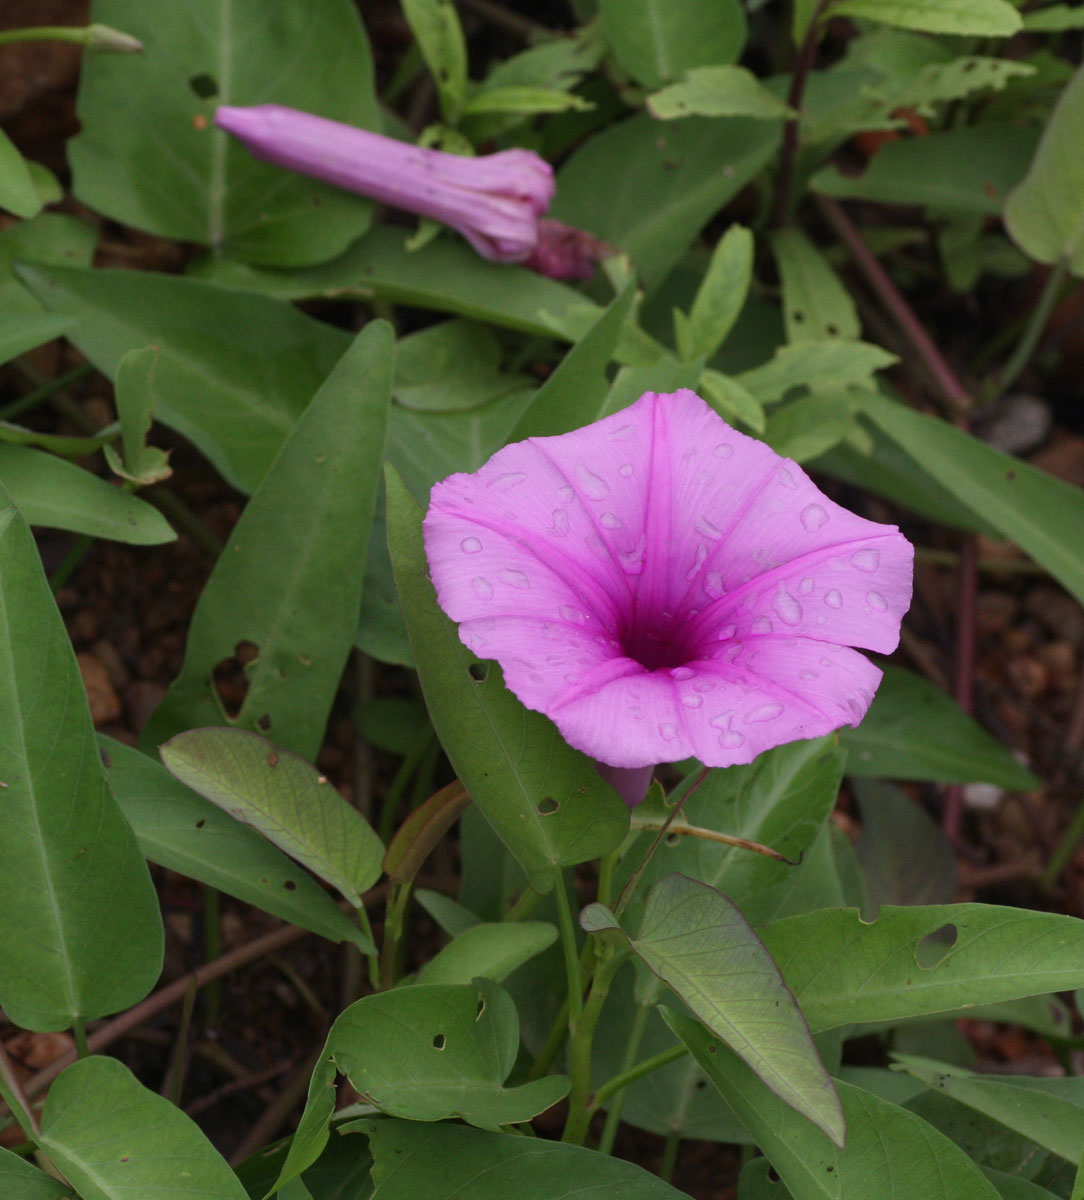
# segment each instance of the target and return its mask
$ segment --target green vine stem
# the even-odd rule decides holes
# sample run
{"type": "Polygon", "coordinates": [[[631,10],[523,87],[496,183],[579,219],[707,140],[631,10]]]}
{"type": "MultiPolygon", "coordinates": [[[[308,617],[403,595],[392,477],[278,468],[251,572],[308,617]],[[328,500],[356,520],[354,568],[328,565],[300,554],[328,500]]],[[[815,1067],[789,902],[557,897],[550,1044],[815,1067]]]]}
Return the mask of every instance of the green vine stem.
{"type": "Polygon", "coordinates": [[[128,34],[105,25],[97,23],[82,27],[58,26],[30,27],[0,31],[0,45],[30,41],[59,41],[79,44],[90,50],[126,53],[140,52],[143,48],[142,42],[128,34]]]}
{"type": "Polygon", "coordinates": [[[983,392],[983,400],[990,401],[999,399],[1016,381],[1030,361],[1046,327],[1050,316],[1058,299],[1069,270],[1069,260],[1064,256],[1054,266],[1048,274],[1038,300],[1031,313],[1022,336],[1008,362],[983,392]]]}

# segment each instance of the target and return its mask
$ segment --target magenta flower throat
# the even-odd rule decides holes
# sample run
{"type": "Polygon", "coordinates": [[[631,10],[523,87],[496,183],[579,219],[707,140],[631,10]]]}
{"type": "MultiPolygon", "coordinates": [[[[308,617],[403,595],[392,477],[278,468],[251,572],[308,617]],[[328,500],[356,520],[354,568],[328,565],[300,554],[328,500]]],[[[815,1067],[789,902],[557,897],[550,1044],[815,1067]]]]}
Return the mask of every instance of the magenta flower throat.
{"type": "Polygon", "coordinates": [[[529,439],[503,448],[474,474],[455,474],[434,487],[424,525],[426,550],[440,606],[458,623],[461,640],[478,656],[499,661],[508,687],[526,706],[548,715],[569,743],[602,762],[627,769],[694,756],[709,767],[746,763],[770,747],[859,723],[871,702],[882,673],[851,646],[888,654],[897,646],[901,619],[910,604],[913,549],[897,529],[858,517],[827,498],[797,465],[728,426],[693,392],[647,393],[625,410],[562,436],[529,439]]]}

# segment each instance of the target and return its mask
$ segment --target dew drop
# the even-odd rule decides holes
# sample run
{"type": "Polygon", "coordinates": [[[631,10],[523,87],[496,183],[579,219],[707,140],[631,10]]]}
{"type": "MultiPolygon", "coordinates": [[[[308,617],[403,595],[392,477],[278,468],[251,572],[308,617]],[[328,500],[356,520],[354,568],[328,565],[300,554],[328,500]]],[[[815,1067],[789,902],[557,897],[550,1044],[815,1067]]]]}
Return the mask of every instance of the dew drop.
{"type": "Polygon", "coordinates": [[[714,690],[715,684],[709,681],[700,681],[693,685],[696,692],[706,694],[714,690]]]}
{"type": "Polygon", "coordinates": [[[831,589],[824,595],[824,603],[829,607],[835,609],[841,609],[843,602],[841,594],[837,589],[831,589]]]}
{"type": "Polygon", "coordinates": [[[600,519],[600,523],[605,529],[615,530],[621,528],[623,523],[619,517],[612,512],[605,512],[600,519]]]}
{"type": "Polygon", "coordinates": [[[471,584],[472,589],[477,597],[483,600],[488,600],[492,598],[493,594],[493,588],[489,580],[482,576],[475,576],[471,584]]]}
{"type": "Polygon", "coordinates": [[[557,490],[558,498],[564,503],[571,503],[575,497],[575,491],[570,485],[564,485],[557,490]]]}
{"type": "Polygon", "coordinates": [[[626,478],[631,477],[634,472],[634,467],[630,464],[626,463],[619,467],[619,475],[626,478]]]}
{"type": "Polygon", "coordinates": [[[644,566],[644,557],[646,545],[646,537],[642,534],[634,546],[628,550],[618,551],[617,556],[619,563],[626,574],[635,575],[642,573],[644,566]]]}
{"type": "Polygon", "coordinates": [[[830,657],[826,656],[822,656],[819,660],[820,665],[823,667],[827,667],[829,668],[833,666],[833,661],[830,657]]]}
{"type": "Polygon", "coordinates": [[[567,535],[569,526],[568,515],[564,509],[555,509],[552,513],[552,525],[548,531],[554,536],[563,537],[567,535]]]}
{"type": "Polygon", "coordinates": [[[729,730],[720,735],[718,739],[719,745],[725,749],[736,749],[742,746],[745,742],[745,735],[737,731],[729,730]]]}
{"type": "Polygon", "coordinates": [[[802,619],[802,608],[798,601],[786,591],[784,587],[780,587],[780,589],[774,598],[772,604],[773,609],[782,622],[790,626],[797,625],[802,619]]]}
{"type": "Polygon", "coordinates": [[[703,703],[703,697],[695,693],[690,693],[682,696],[682,704],[686,707],[692,709],[700,708],[703,703]]]}
{"type": "Polygon", "coordinates": [[[726,663],[732,663],[738,658],[742,651],[743,647],[743,643],[735,641],[727,644],[713,656],[719,661],[726,663]]]}
{"type": "Polygon", "coordinates": [[[734,637],[737,632],[737,626],[734,624],[729,624],[720,632],[719,636],[721,640],[728,640],[734,637]]]}
{"type": "Polygon", "coordinates": [[[526,574],[522,571],[510,568],[505,568],[498,571],[498,576],[502,581],[512,587],[523,590],[530,589],[530,582],[526,574]]]}
{"type": "Polygon", "coordinates": [[[692,678],[695,674],[694,670],[686,666],[681,666],[671,669],[670,674],[671,678],[678,681],[683,681],[692,678]]]}
{"type": "Polygon", "coordinates": [[[474,554],[480,552],[483,548],[480,540],[476,537],[466,537],[461,542],[461,550],[467,554],[474,554]]]}
{"type": "Polygon", "coordinates": [[[809,669],[799,671],[799,679],[807,681],[813,680],[819,677],[819,672],[809,669]]]}
{"type": "Polygon", "coordinates": [[[825,509],[820,504],[811,504],[802,510],[800,518],[803,527],[810,531],[817,531],[826,524],[829,518],[825,509]]]}
{"type": "Polygon", "coordinates": [[[601,477],[591,471],[581,463],[576,470],[583,490],[587,497],[593,500],[601,500],[609,496],[609,487],[601,477]]]}
{"type": "Polygon", "coordinates": [[[701,570],[708,555],[708,548],[706,544],[702,542],[698,544],[693,563],[685,575],[686,581],[692,581],[701,570]]]}
{"type": "Polygon", "coordinates": [[[713,571],[706,574],[703,586],[706,594],[712,599],[717,599],[721,597],[725,594],[725,589],[721,573],[713,571]]]}
{"type": "Polygon", "coordinates": [[[773,720],[783,713],[783,706],[773,702],[758,707],[746,714],[745,719],[750,723],[761,723],[773,720]]]}
{"type": "Polygon", "coordinates": [[[779,483],[783,486],[789,489],[796,489],[798,485],[794,477],[788,469],[784,467],[779,469],[777,476],[779,483]]]}
{"type": "Polygon", "coordinates": [[[880,562],[880,553],[877,549],[866,548],[854,552],[850,558],[851,563],[858,569],[867,572],[876,570],[880,562]]]}
{"type": "Polygon", "coordinates": [[[586,614],[572,606],[568,605],[561,605],[559,611],[560,615],[563,620],[572,624],[583,625],[587,623],[588,617],[586,614]]]}
{"type": "Polygon", "coordinates": [[[673,723],[665,722],[658,725],[658,729],[660,736],[666,741],[671,741],[676,737],[677,731],[677,727],[673,723]]]}
{"type": "Polygon", "coordinates": [[[752,633],[759,635],[771,634],[773,628],[771,620],[767,616],[761,615],[756,618],[753,622],[751,628],[752,633]]]}
{"type": "Polygon", "coordinates": [[[722,459],[730,458],[734,452],[732,445],[726,443],[722,443],[715,446],[713,452],[714,457],[722,459]]]}
{"type": "Polygon", "coordinates": [[[513,487],[525,481],[527,477],[524,472],[508,472],[500,475],[491,480],[487,486],[498,491],[507,491],[513,487]]]}
{"type": "Polygon", "coordinates": [[[630,424],[626,424],[614,430],[610,431],[607,435],[608,440],[614,441],[625,440],[631,436],[634,431],[634,427],[630,424]]]}
{"type": "Polygon", "coordinates": [[[808,577],[804,577],[800,582],[797,589],[800,595],[808,595],[812,593],[815,587],[814,580],[808,577]]]}
{"type": "Polygon", "coordinates": [[[883,595],[875,591],[870,591],[866,593],[866,602],[872,610],[879,612],[884,612],[887,608],[887,601],[883,595]]]}
{"type": "Polygon", "coordinates": [[[694,527],[697,532],[706,537],[712,540],[719,540],[722,536],[722,531],[709,521],[705,516],[701,515],[697,520],[694,527]]]}

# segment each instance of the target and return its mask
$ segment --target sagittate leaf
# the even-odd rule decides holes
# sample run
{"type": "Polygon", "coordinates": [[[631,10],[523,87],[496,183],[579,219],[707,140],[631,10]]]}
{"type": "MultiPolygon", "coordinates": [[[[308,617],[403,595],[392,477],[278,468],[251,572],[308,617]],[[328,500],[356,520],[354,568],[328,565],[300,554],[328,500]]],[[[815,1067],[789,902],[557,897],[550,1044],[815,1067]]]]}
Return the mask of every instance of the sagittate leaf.
{"type": "Polygon", "coordinates": [[[384,845],[361,815],[306,761],[259,736],[237,729],[196,729],[179,735],[160,748],[163,761],[173,775],[234,817],[254,826],[272,842],[338,889],[355,908],[361,906],[361,895],[379,879],[384,845]]]}
{"type": "Polygon", "coordinates": [[[44,451],[23,445],[0,444],[0,479],[29,524],[58,528],[137,545],[155,545],[173,541],[177,536],[160,512],[148,503],[107,483],[90,472],[44,451]]]}
{"type": "Polygon", "coordinates": [[[727,1043],[779,1097],[825,1132],[839,1146],[844,1142],[844,1125],[837,1093],[817,1054],[807,1024],[769,953],[735,905],[712,887],[676,873],[661,879],[648,896],[640,934],[629,939],[603,905],[589,905],[581,917],[581,924],[590,931],[616,930],[648,967],[681,998],[710,1031],[727,1043]]]}
{"type": "Polygon", "coordinates": [[[291,306],[256,295],[241,295],[194,280],[157,273],[81,269],[44,266],[22,267],[19,274],[42,303],[53,313],[78,319],[69,339],[106,375],[114,377],[125,352],[155,344],[160,352],[156,369],[157,418],[192,441],[233,486],[250,493],[260,482],[297,418],[351,343],[348,334],[304,315],[291,306]]]}
{"type": "Polygon", "coordinates": [[[391,387],[394,337],[386,322],[371,322],[361,331],[304,411],[244,511],[199,600],[189,631],[184,666],[144,732],[144,744],[153,745],[186,728],[227,723],[270,734],[276,743],[307,759],[316,757],[335,693],[357,629],[367,552],[376,504],[391,387]],[[226,715],[211,678],[216,664],[233,656],[239,646],[256,647],[256,658],[246,668],[248,687],[238,713],[226,715]]]}
{"type": "Polygon", "coordinates": [[[141,752],[107,737],[99,737],[108,783],[134,833],[142,853],[148,860],[207,884],[333,941],[352,941],[366,953],[375,953],[375,948],[323,888],[254,829],[233,818],[174,778],[161,764],[141,752]]]}
{"type": "Polygon", "coordinates": [[[596,1200],[680,1200],[685,1195],[635,1164],[590,1150],[540,1138],[496,1134],[451,1123],[427,1125],[407,1121],[380,1119],[351,1123],[368,1135],[375,1160],[372,1175],[376,1185],[375,1200],[458,1200],[469,1195],[470,1200],[503,1200],[520,1195],[556,1200],[580,1200],[586,1194],[596,1200]],[[409,1171],[402,1168],[409,1161],[409,1171]]]}
{"type": "Polygon", "coordinates": [[[609,852],[620,843],[628,828],[628,810],[586,757],[568,746],[545,716],[525,709],[504,687],[495,664],[480,665],[459,640],[455,626],[439,609],[426,566],[419,509],[392,468],[387,473],[389,543],[400,600],[430,717],[459,777],[478,807],[526,871],[531,887],[542,893],[553,888],[555,866],[576,864],[609,852]]]}
{"type": "Polygon", "coordinates": [[[814,341],[833,338],[856,339],[860,336],[860,325],[855,303],[824,256],[797,227],[775,230],[770,236],[771,247],[780,273],[783,295],[783,315],[789,342],[814,341]]]}
{"type": "Polygon", "coordinates": [[[1006,0],[834,0],[829,9],[830,15],[867,19],[908,29],[934,33],[980,36],[1009,36],[1022,28],[1021,14],[1006,0]]]}
{"type": "Polygon", "coordinates": [[[744,307],[752,278],[754,245],[751,230],[736,224],[731,226],[716,244],[687,318],[675,311],[675,334],[681,357],[687,361],[702,356],[709,359],[726,339],[744,307]]]}
{"type": "Polygon", "coordinates": [[[144,43],[141,55],[89,55],[83,65],[77,106],[83,129],[68,145],[77,196],[91,207],[123,223],[165,237],[207,245],[254,262],[286,267],[321,262],[340,252],[369,225],[370,204],[341,189],[261,161],[213,124],[218,105],[281,104],[354,125],[377,128],[371,54],[357,11],[347,0],[327,0],[317,6],[270,7],[259,0],[195,0],[158,11],[123,0],[96,0],[95,19],[135,35],[144,43]]]}
{"type": "Polygon", "coordinates": [[[11,1022],[31,1030],[56,1030],[130,1006],[146,996],[161,970],[163,935],[156,894],[131,830],[108,790],[98,755],[86,696],[70,642],[46,580],[30,529],[0,484],[0,799],[6,824],[0,854],[0,1002],[11,1022]]]}
{"type": "Polygon", "coordinates": [[[689,68],[708,64],[733,63],[740,57],[745,44],[746,22],[742,6],[735,0],[725,0],[705,6],[696,0],[599,0],[602,30],[618,63],[642,85],[651,88],[678,78],[689,68]]]}
{"type": "Polygon", "coordinates": [[[43,1113],[40,1144],[54,1164],[74,1184],[83,1200],[115,1200],[136,1194],[144,1200],[174,1200],[182,1186],[184,1196],[193,1200],[247,1200],[246,1192],[225,1161],[196,1124],[171,1102],[142,1086],[122,1063],[114,1059],[94,1056],[72,1064],[52,1083],[43,1113]]]}
{"type": "Polygon", "coordinates": [[[942,420],[924,415],[883,397],[870,394],[863,397],[862,408],[869,418],[911,456],[941,485],[1050,571],[1073,594],[1084,603],[1084,561],[1080,556],[1079,531],[1084,525],[1084,492],[1023,461],[1003,453],[942,420]]]}
{"type": "Polygon", "coordinates": [[[765,944],[778,963],[814,1032],[844,1026],[898,1021],[923,1016],[962,1011],[979,1006],[1084,986],[1084,921],[1072,917],[993,905],[959,904],[882,908],[877,920],[865,923],[856,909],[828,909],[777,920],[760,931],[765,944]],[[932,964],[930,951],[944,951],[932,964]]]}
{"type": "Polygon", "coordinates": [[[1005,208],[1005,222],[1011,236],[1026,253],[1041,262],[1052,263],[1065,259],[1074,275],[1084,275],[1084,162],[1078,150],[1084,141],[1084,70],[1082,66],[1074,75],[1064,90],[1044,131],[1034,159],[1024,179],[1008,198],[1005,208]]]}

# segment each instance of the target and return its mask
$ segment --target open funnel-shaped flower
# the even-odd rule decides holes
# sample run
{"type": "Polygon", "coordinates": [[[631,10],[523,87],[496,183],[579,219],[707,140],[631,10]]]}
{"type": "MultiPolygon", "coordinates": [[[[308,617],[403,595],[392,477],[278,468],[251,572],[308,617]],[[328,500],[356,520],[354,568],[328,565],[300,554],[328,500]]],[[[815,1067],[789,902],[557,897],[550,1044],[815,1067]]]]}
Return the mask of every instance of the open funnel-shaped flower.
{"type": "Polygon", "coordinates": [[[440,605],[460,626],[460,638],[477,655],[500,662],[507,685],[527,707],[546,713],[569,743],[604,763],[629,769],[694,756],[712,767],[744,763],[770,747],[859,723],[869,706],[882,673],[851,646],[887,653],[897,646],[900,621],[911,599],[912,547],[896,528],[861,519],[825,497],[797,465],[728,426],[693,392],[647,393],[629,408],[574,432],[507,445],[474,474],[455,474],[434,487],[424,526],[427,554],[440,605]]]}

